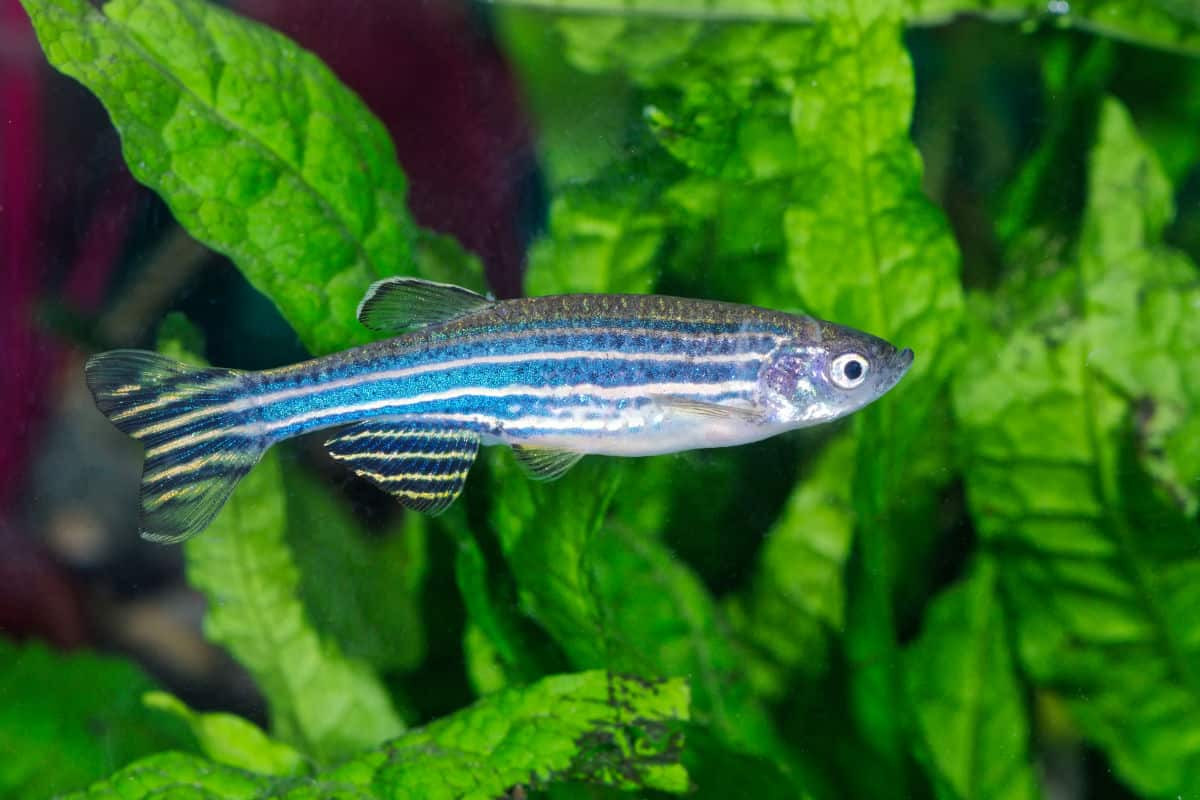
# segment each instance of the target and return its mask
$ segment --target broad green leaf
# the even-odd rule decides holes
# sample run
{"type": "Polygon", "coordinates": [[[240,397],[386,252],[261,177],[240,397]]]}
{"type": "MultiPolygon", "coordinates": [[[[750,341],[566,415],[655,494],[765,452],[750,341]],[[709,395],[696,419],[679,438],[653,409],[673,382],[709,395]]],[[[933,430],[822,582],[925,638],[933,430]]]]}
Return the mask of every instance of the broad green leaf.
{"type": "MultiPolygon", "coordinates": [[[[313,519],[298,515],[296,503],[318,503],[317,513],[332,513],[328,502],[291,496],[278,450],[270,450],[243,480],[205,533],[184,544],[188,581],[207,596],[209,604],[203,627],[209,639],[227,648],[251,674],[268,701],[273,735],[316,761],[330,761],[398,734],[404,727],[381,681],[365,661],[347,656],[338,642],[318,630],[304,604],[305,593],[296,555],[289,545],[289,538],[310,544],[321,534],[289,532],[289,526],[312,526],[313,519]]],[[[195,331],[181,315],[171,315],[160,333],[159,349],[191,363],[200,361],[183,343],[198,344],[195,331]]],[[[338,622],[330,619],[329,597],[310,585],[307,594],[317,605],[315,610],[330,627],[346,633],[346,615],[338,622]]],[[[354,569],[352,556],[367,557],[348,542],[340,544],[343,556],[323,574],[349,574],[354,569]]],[[[341,607],[362,615],[375,606],[347,603],[341,607]]],[[[302,493],[313,489],[300,485],[302,493]]]]}
{"type": "Polygon", "coordinates": [[[418,514],[407,514],[378,533],[367,532],[330,490],[305,472],[295,467],[283,471],[287,503],[287,542],[300,573],[300,590],[307,616],[321,636],[337,642],[347,657],[364,660],[380,670],[413,669],[425,655],[425,634],[421,598],[426,570],[426,520],[418,514]]]}
{"type": "MultiPolygon", "coordinates": [[[[1200,8],[1186,0],[1072,0],[1060,4],[1023,0],[901,0],[894,4],[911,24],[940,24],[959,14],[980,14],[999,22],[1042,22],[1067,27],[1074,27],[1154,47],[1200,54],[1200,8]]],[[[688,0],[499,0],[505,4],[573,14],[606,14],[660,18],[723,20],[773,20],[783,22],[810,22],[847,7],[837,0],[801,0],[794,2],[779,0],[708,0],[701,4],[688,0]]],[[[862,10],[885,3],[861,3],[862,10]]]]}
{"type": "Polygon", "coordinates": [[[384,128],[317,58],[280,35],[202,0],[111,0],[102,13],[84,0],[23,0],[51,63],[92,90],[104,105],[120,133],[125,159],[135,177],[162,196],[180,223],[197,239],[231,257],[254,286],[273,300],[310,350],[319,354],[367,341],[369,333],[357,323],[354,310],[369,282],[410,267],[414,227],[405,208],[406,183],[384,128]]]}
{"type": "Polygon", "coordinates": [[[141,800],[156,797],[191,797],[215,800],[289,798],[387,798],[391,800],[493,800],[517,786],[539,788],[563,779],[631,789],[649,788],[678,793],[688,790],[688,775],[678,760],[682,740],[677,725],[688,717],[688,690],[683,680],[659,681],[627,678],[598,671],[555,676],[528,687],[497,692],[475,705],[358,756],[333,769],[310,777],[278,782],[253,773],[175,753],[159,755],[133,765],[74,798],[141,800]]]}
{"type": "Polygon", "coordinates": [[[956,247],[943,217],[922,194],[920,158],[909,136],[914,83],[896,4],[874,3],[833,12],[810,49],[811,65],[799,75],[792,93],[791,122],[802,177],[785,216],[789,262],[802,306],[818,316],[863,329],[915,350],[915,363],[900,385],[881,401],[855,416],[858,446],[852,496],[858,516],[856,557],[851,566],[846,653],[852,669],[851,703],[868,744],[879,756],[881,769],[853,777],[905,792],[908,743],[902,724],[908,712],[896,639],[892,591],[891,541],[904,536],[903,507],[920,503],[936,489],[932,483],[913,479],[912,452],[923,444],[930,413],[955,357],[952,348],[961,315],[962,300],[956,247]]]}
{"type": "Polygon", "coordinates": [[[1157,241],[1171,213],[1169,186],[1120,105],[1110,99],[1102,109],[1096,147],[1091,154],[1088,209],[1076,262],[1053,274],[1015,283],[1016,298],[1003,295],[997,320],[1005,320],[1003,301],[1033,309],[1012,328],[975,327],[971,359],[955,382],[955,403],[967,452],[967,492],[980,536],[996,554],[1001,583],[1016,625],[1018,652],[1025,669],[1039,683],[1061,692],[1082,731],[1108,753],[1117,773],[1139,791],[1152,796],[1185,796],[1200,790],[1200,631],[1196,627],[1200,565],[1195,546],[1200,529],[1184,512],[1194,508],[1194,489],[1155,445],[1183,434],[1199,409],[1195,371],[1200,354],[1195,267],[1157,241]]]}
{"type": "Polygon", "coordinates": [[[177,698],[164,692],[150,692],[143,698],[147,707],[171,714],[183,720],[189,727],[207,756],[218,763],[270,775],[285,776],[299,773],[305,770],[304,758],[289,746],[273,740],[252,722],[232,714],[216,712],[210,713],[197,713],[177,698]]]}
{"type": "Polygon", "coordinates": [[[944,219],[922,194],[920,160],[908,134],[912,101],[912,70],[902,44],[898,4],[823,5],[818,24],[803,26],[752,24],[709,25],[700,20],[632,19],[618,16],[559,19],[571,62],[588,71],[621,69],[646,93],[646,125],[686,174],[659,172],[667,182],[648,207],[664,215],[671,247],[657,256],[671,287],[804,311],[871,331],[917,351],[917,364],[898,390],[859,418],[857,472],[846,476],[859,523],[860,557],[851,563],[857,572],[848,657],[857,674],[853,697],[868,739],[890,764],[889,769],[857,773],[893,790],[902,783],[907,746],[902,724],[907,714],[891,602],[894,544],[911,523],[929,530],[935,491],[948,475],[945,457],[916,471],[913,449],[927,445],[926,426],[953,362],[952,346],[962,310],[957,251],[944,219]]]}
{"type": "Polygon", "coordinates": [[[827,445],[807,475],[795,487],[785,507],[764,542],[749,591],[730,605],[740,638],[753,648],[756,681],[762,693],[776,698],[785,693],[792,671],[816,675],[828,666],[830,638],[841,633],[844,625],[845,588],[843,578],[853,537],[855,515],[851,500],[851,477],[854,473],[855,442],[845,435],[827,445]]]}
{"type": "Polygon", "coordinates": [[[277,452],[270,450],[239,486],[208,530],[184,544],[189,582],[206,594],[210,604],[203,628],[211,640],[227,648],[249,671],[269,702],[272,735],[318,761],[327,762],[396,735],[404,728],[381,682],[364,661],[348,658],[334,639],[320,636],[303,604],[301,578],[295,557],[287,544],[288,504],[283,468],[277,452]]]}
{"type": "Polygon", "coordinates": [[[79,788],[161,748],[191,749],[194,745],[184,727],[142,707],[140,696],[154,685],[139,669],[126,661],[89,652],[56,653],[40,643],[17,644],[0,637],[0,796],[36,800],[79,788]]]}
{"type": "Polygon", "coordinates": [[[936,599],[927,614],[920,637],[905,652],[905,675],[920,744],[918,752],[924,759],[938,796],[947,800],[981,798],[1032,800],[1040,796],[1030,757],[1030,726],[1008,641],[1003,609],[997,590],[996,566],[988,557],[980,560],[967,578],[936,599]]]}

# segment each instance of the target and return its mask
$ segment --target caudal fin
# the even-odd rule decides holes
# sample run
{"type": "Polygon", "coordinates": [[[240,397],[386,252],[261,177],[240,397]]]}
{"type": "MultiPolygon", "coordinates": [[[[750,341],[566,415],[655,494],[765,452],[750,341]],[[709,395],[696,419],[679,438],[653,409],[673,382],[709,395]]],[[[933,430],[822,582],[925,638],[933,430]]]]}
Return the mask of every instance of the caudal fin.
{"type": "Polygon", "coordinates": [[[141,531],[144,538],[165,542],[177,542],[203,530],[220,510],[236,484],[259,459],[268,444],[257,421],[257,411],[244,374],[226,369],[193,367],[152,352],[135,350],[116,350],[91,357],[85,367],[86,379],[97,406],[119,429],[142,442],[146,449],[141,488],[141,531]]]}

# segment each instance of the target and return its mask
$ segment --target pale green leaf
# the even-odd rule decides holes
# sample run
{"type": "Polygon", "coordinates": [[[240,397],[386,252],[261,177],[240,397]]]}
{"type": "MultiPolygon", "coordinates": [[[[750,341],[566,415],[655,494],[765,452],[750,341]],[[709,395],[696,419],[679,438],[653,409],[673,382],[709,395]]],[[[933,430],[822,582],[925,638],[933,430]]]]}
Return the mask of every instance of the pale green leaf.
{"type": "Polygon", "coordinates": [[[293,775],[305,770],[304,758],[291,747],[273,740],[251,722],[235,715],[221,712],[203,713],[195,712],[177,698],[164,692],[150,692],[143,697],[146,706],[178,717],[188,725],[206,755],[217,763],[275,776],[293,775]]]}
{"type": "MultiPolygon", "coordinates": [[[[315,627],[305,597],[329,629],[348,634],[375,605],[341,601],[336,620],[331,618],[329,587],[304,589],[300,569],[289,538],[309,548],[323,535],[313,531],[289,533],[289,527],[312,525],[313,520],[299,513],[300,503],[345,530],[345,512],[320,497],[298,498],[290,493],[278,451],[270,450],[243,480],[205,533],[184,544],[188,581],[205,594],[210,605],[203,624],[207,637],[226,648],[250,672],[269,704],[273,735],[316,761],[329,761],[398,734],[404,727],[381,681],[365,660],[348,657],[338,642],[315,627]]],[[[184,341],[197,344],[193,329],[181,316],[171,316],[160,333],[159,348],[195,364],[198,356],[185,350],[184,341]]],[[[352,561],[368,558],[364,544],[339,543],[342,556],[321,567],[323,574],[351,574],[357,568],[352,561]]],[[[318,489],[300,479],[300,488],[305,494],[318,489]]],[[[396,565],[411,581],[407,563],[396,565]]],[[[402,594],[401,604],[414,602],[410,595],[402,594]]]]}
{"type": "Polygon", "coordinates": [[[1085,734],[1108,752],[1117,773],[1139,791],[1153,796],[1186,796],[1200,790],[1200,629],[1196,628],[1200,563],[1195,547],[1200,528],[1183,513],[1194,505],[1194,484],[1179,481],[1178,466],[1163,458],[1153,443],[1172,440],[1200,410],[1193,365],[1200,356],[1200,332],[1187,308],[1197,302],[1194,267],[1156,241],[1170,213],[1169,191],[1151,154],[1138,138],[1124,109],[1111,99],[1105,103],[1090,168],[1088,209],[1077,260],[1059,273],[1013,285],[1020,304],[1034,309],[1013,329],[992,330],[980,324],[972,337],[974,357],[955,383],[955,404],[967,449],[967,492],[980,534],[997,555],[1002,587],[1014,613],[1021,662],[1036,681],[1059,691],[1085,734]],[[1146,469],[1175,491],[1168,494],[1151,485],[1146,469]]]}

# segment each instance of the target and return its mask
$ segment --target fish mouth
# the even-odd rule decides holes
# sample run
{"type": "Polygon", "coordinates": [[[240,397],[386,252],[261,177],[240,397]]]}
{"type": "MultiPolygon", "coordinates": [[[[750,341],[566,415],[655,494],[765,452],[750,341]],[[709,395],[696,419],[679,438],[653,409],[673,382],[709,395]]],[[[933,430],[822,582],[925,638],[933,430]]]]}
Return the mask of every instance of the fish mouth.
{"type": "Polygon", "coordinates": [[[900,381],[910,368],[914,360],[914,352],[908,348],[896,352],[881,376],[880,395],[889,391],[900,381]]]}

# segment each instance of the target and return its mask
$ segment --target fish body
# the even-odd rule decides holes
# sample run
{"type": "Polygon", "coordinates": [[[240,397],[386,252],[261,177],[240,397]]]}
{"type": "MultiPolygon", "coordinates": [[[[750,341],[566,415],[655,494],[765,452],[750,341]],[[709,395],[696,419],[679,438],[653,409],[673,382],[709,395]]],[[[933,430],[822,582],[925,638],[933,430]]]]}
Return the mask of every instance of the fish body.
{"type": "Polygon", "coordinates": [[[494,301],[461,288],[408,279],[391,279],[374,285],[359,308],[359,319],[375,329],[407,331],[396,337],[288,367],[253,373],[188,367],[144,351],[113,351],[89,360],[87,376],[98,405],[116,425],[145,444],[142,532],[152,538],[179,539],[199,531],[211,520],[236,483],[272,443],[320,429],[338,429],[327,444],[331,453],[414,508],[437,513],[455,499],[480,445],[509,444],[535,478],[556,478],[584,454],[638,456],[742,444],[844,416],[887,392],[907,370],[913,355],[873,336],[824,321],[744,305],[649,295],[570,295],[494,301]]]}

